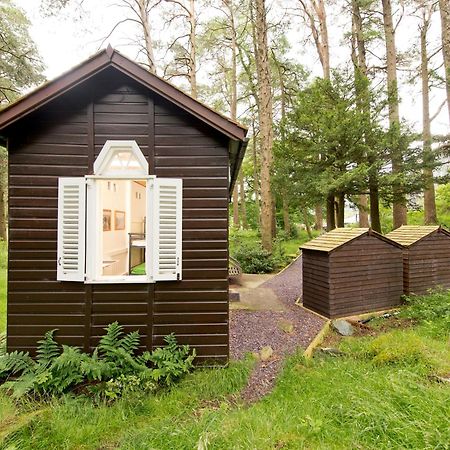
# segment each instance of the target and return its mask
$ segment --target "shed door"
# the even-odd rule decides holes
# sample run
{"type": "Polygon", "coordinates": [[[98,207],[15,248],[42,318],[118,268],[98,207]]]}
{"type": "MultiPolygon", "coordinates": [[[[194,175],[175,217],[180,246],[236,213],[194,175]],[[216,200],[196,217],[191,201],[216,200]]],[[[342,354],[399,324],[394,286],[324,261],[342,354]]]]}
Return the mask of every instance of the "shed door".
{"type": "Polygon", "coordinates": [[[78,178],[59,178],[58,197],[58,231],[57,236],[58,240],[57,247],[57,280],[64,281],[84,281],[85,269],[85,216],[86,194],[86,183],[84,178],[80,177],[78,178]]]}

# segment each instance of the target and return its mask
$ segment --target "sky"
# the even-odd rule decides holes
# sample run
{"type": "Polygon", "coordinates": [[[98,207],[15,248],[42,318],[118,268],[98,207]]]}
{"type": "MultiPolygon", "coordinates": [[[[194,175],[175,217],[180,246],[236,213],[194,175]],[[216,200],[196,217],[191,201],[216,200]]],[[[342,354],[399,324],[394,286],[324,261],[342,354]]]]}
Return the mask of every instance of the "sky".
{"type": "MultiPolygon", "coordinates": [[[[111,6],[112,0],[84,0],[84,7],[87,14],[83,16],[83,20],[73,20],[76,16],[73,10],[57,17],[48,18],[42,17],[39,10],[40,0],[14,0],[26,13],[32,24],[30,33],[37,46],[46,66],[45,76],[51,79],[68,70],[110,43],[114,47],[134,60],[138,54],[136,48],[127,44],[130,38],[137,36],[137,31],[132,24],[124,24],[101,46],[103,39],[117,22],[123,18],[124,10],[111,6]]],[[[348,19],[342,12],[345,0],[334,0],[328,15],[331,62],[332,66],[341,66],[349,63],[349,47],[344,41],[345,29],[348,25],[348,19]]],[[[311,44],[304,42],[309,32],[300,18],[292,15],[292,26],[287,36],[292,46],[291,56],[308,67],[313,74],[320,75],[321,69],[316,53],[311,44]]],[[[422,109],[419,83],[412,85],[406,83],[406,73],[399,71],[400,82],[401,114],[416,131],[420,131],[422,109]]],[[[406,18],[398,24],[396,37],[397,47],[400,52],[410,50],[414,42],[418,42],[418,21],[414,18],[406,18]]],[[[448,114],[444,107],[432,124],[432,133],[443,134],[449,133],[448,114]]],[[[435,14],[430,32],[431,51],[438,46],[440,39],[440,26],[439,15],[435,14]]],[[[435,112],[445,97],[444,89],[433,89],[431,93],[431,115],[435,112]]],[[[156,20],[153,24],[155,40],[175,31],[164,27],[161,21],[156,20]]],[[[281,14],[280,2],[291,7],[295,5],[295,0],[271,0],[271,14],[281,14]]],[[[438,53],[434,60],[438,66],[440,57],[438,53]]],[[[202,11],[203,16],[210,13],[202,11]]]]}

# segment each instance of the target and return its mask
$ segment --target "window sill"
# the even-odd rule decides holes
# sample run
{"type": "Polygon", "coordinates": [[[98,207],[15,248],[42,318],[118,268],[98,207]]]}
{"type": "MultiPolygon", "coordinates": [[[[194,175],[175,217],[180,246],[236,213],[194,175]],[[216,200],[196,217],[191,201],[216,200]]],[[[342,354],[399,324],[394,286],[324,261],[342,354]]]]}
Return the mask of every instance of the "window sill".
{"type": "Polygon", "coordinates": [[[154,282],[150,277],[142,275],[134,275],[132,276],[119,276],[101,277],[97,279],[86,279],[84,283],[87,284],[149,284],[154,282]]]}

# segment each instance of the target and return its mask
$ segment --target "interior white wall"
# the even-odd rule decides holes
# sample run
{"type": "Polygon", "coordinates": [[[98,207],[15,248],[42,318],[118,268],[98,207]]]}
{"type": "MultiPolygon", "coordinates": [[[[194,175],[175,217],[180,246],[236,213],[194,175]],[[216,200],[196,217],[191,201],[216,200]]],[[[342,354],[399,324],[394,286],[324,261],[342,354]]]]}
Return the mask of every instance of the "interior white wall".
{"type": "MultiPolygon", "coordinates": [[[[100,230],[102,234],[102,253],[103,261],[115,261],[105,266],[103,270],[103,275],[120,275],[128,273],[129,249],[128,233],[144,233],[144,220],[146,213],[146,187],[132,180],[99,180],[101,205],[102,213],[104,209],[111,210],[111,231],[106,231],[100,230]],[[115,211],[121,211],[125,212],[125,229],[121,230],[116,230],[115,217],[115,211]]],[[[141,263],[141,257],[138,250],[133,250],[131,266],[141,263]]]]}
{"type": "Polygon", "coordinates": [[[124,211],[127,217],[127,195],[129,180],[100,180],[101,191],[100,194],[102,211],[105,209],[111,210],[111,231],[106,231],[100,230],[102,233],[102,253],[104,261],[116,261],[105,267],[103,271],[104,275],[117,275],[126,274],[128,270],[128,250],[127,227],[123,230],[115,230],[115,211],[124,211]],[[110,189],[107,188],[109,183],[110,189]]]}

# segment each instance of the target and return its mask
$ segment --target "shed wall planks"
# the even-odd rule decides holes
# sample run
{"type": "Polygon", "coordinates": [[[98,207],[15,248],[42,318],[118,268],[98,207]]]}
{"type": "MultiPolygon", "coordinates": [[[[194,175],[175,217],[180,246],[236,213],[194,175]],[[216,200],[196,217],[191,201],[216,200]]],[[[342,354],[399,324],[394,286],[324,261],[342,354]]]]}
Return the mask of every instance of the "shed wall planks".
{"type": "Polygon", "coordinates": [[[402,250],[374,236],[364,235],[343,245],[330,253],[307,249],[303,249],[303,302],[304,306],[330,318],[342,317],[366,312],[391,308],[399,304],[403,290],[403,273],[402,250]]]}
{"type": "Polygon", "coordinates": [[[10,214],[8,295],[8,350],[34,350],[37,342],[48,329],[58,328],[57,338],[63,343],[91,349],[96,345],[106,325],[117,320],[129,330],[138,328],[148,347],[162,345],[164,335],[175,332],[179,341],[196,347],[199,362],[225,363],[228,358],[228,181],[229,159],[227,138],[113,69],[108,69],[37,111],[14,127],[8,142],[10,177],[9,204],[10,214]],[[149,162],[150,171],[160,177],[183,178],[183,280],[179,282],[160,282],[153,285],[139,284],[85,285],[79,282],[56,282],[57,177],[82,176],[92,173],[92,164],[107,139],[136,140],[149,162]]]}
{"type": "Polygon", "coordinates": [[[404,250],[404,293],[409,294],[424,295],[431,289],[443,288],[450,289],[450,236],[439,231],[435,231],[404,250]]]}

